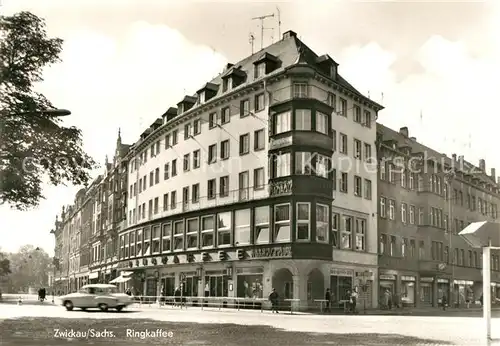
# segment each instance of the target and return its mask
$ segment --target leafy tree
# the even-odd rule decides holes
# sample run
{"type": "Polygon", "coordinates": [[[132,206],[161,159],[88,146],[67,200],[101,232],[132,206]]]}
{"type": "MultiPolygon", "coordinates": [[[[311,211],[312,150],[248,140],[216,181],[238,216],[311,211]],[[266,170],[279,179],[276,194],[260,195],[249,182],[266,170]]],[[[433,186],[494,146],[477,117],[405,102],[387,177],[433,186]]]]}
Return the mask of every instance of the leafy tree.
{"type": "Polygon", "coordinates": [[[12,16],[0,16],[0,200],[0,204],[8,204],[15,209],[24,210],[38,205],[43,196],[42,191],[43,178],[48,175],[51,184],[58,185],[68,182],[77,185],[85,184],[89,181],[91,170],[97,166],[95,162],[82,148],[81,131],[75,127],[63,127],[59,119],[41,111],[54,109],[52,103],[40,93],[34,91],[34,84],[43,81],[42,74],[43,68],[59,61],[59,55],[62,49],[62,40],[58,38],[47,38],[44,20],[29,12],[21,12],[12,16]]]}
{"type": "Polygon", "coordinates": [[[11,273],[10,266],[10,262],[8,258],[2,253],[0,253],[0,277],[6,276],[11,273]]]}
{"type": "Polygon", "coordinates": [[[38,288],[47,285],[48,281],[48,274],[50,270],[51,260],[48,254],[43,249],[35,248],[31,245],[25,245],[16,253],[11,254],[10,259],[12,273],[9,276],[11,288],[12,292],[22,291],[30,287],[38,288]]]}

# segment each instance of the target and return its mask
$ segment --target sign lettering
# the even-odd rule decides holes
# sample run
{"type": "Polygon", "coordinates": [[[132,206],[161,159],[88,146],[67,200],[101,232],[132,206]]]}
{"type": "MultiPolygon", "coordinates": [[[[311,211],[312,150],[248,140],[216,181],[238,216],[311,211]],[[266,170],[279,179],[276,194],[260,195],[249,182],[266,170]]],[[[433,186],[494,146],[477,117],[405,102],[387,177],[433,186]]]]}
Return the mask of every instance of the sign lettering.
{"type": "Polygon", "coordinates": [[[351,270],[346,269],[342,269],[332,268],[330,272],[333,276],[351,277],[353,276],[354,272],[351,270]]]}
{"type": "Polygon", "coordinates": [[[281,246],[283,247],[261,248],[257,248],[253,249],[252,256],[252,258],[270,258],[268,257],[274,258],[279,257],[277,258],[284,257],[291,257],[292,253],[291,248],[290,246],[281,246]]]}
{"type": "Polygon", "coordinates": [[[286,180],[288,181],[283,181],[271,183],[270,188],[270,195],[273,196],[279,195],[290,194],[292,193],[292,189],[293,183],[292,185],[292,180],[286,180]]]}
{"type": "Polygon", "coordinates": [[[287,137],[276,139],[272,139],[270,144],[270,148],[273,149],[279,148],[280,147],[287,146],[292,144],[292,137],[290,136],[288,137],[287,137]]]}
{"type": "Polygon", "coordinates": [[[390,281],[396,280],[396,276],[395,275],[383,274],[379,276],[379,279],[382,280],[392,280],[390,281]]]}

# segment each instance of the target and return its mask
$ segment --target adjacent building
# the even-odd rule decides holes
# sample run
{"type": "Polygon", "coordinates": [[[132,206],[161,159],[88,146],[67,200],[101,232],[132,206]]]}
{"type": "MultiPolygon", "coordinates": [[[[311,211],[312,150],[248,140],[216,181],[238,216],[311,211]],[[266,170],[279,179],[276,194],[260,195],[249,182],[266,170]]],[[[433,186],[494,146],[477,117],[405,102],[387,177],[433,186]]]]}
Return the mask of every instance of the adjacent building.
{"type": "MultiPolygon", "coordinates": [[[[478,221],[498,221],[498,207],[500,203],[499,182],[494,168],[487,174],[485,161],[481,160],[478,167],[466,161],[463,156],[453,154],[451,158],[419,143],[415,138],[410,137],[408,128],[404,127],[398,132],[377,124],[378,140],[379,178],[378,182],[379,202],[378,222],[379,244],[379,283],[382,302],[386,290],[401,298],[405,305],[414,306],[437,305],[444,295],[452,305],[465,305],[467,301],[477,301],[482,293],[482,254],[480,249],[472,249],[457,234],[469,224],[478,221]]],[[[493,296],[500,296],[500,275],[499,252],[492,252],[492,286],[493,296]]]]}

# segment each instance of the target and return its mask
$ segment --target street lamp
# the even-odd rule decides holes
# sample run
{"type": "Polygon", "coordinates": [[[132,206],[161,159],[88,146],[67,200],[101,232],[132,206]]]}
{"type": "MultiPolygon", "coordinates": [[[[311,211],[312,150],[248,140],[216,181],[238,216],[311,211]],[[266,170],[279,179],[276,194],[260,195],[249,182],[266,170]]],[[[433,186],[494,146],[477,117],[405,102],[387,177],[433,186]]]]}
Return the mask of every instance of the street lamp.
{"type": "Polygon", "coordinates": [[[11,114],[16,116],[23,115],[46,115],[52,117],[61,117],[70,115],[72,113],[68,110],[64,109],[48,109],[44,110],[30,111],[15,113],[11,114]]]}

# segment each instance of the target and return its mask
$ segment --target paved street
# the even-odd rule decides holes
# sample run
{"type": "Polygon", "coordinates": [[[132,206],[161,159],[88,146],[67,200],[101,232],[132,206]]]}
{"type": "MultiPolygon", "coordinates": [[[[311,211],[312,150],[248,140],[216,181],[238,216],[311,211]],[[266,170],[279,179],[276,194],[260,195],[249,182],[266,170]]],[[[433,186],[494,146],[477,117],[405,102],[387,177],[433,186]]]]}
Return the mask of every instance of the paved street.
{"type": "MultiPolygon", "coordinates": [[[[477,317],[467,317],[456,315],[445,317],[421,316],[333,316],[300,314],[294,315],[284,314],[274,315],[269,312],[228,310],[224,311],[195,309],[180,310],[169,307],[163,308],[145,308],[119,313],[84,312],[80,311],[67,312],[63,307],[48,305],[43,306],[31,305],[22,306],[2,304],[0,310],[0,345],[18,345],[109,344],[141,345],[145,343],[187,345],[191,344],[208,345],[364,345],[445,345],[449,344],[462,345],[481,345],[480,333],[483,321],[477,317]],[[86,332],[94,327],[95,332],[106,330],[114,335],[105,335],[101,338],[80,339],[77,335],[53,335],[56,328],[62,331],[86,332]],[[142,331],[159,329],[173,334],[160,337],[149,335],[142,339],[127,337],[126,328],[142,331]]],[[[500,317],[492,320],[493,337],[500,340],[500,317]]],[[[475,312],[471,312],[471,316],[480,316],[475,312]]],[[[500,344],[498,340],[493,344],[500,344]]]]}

